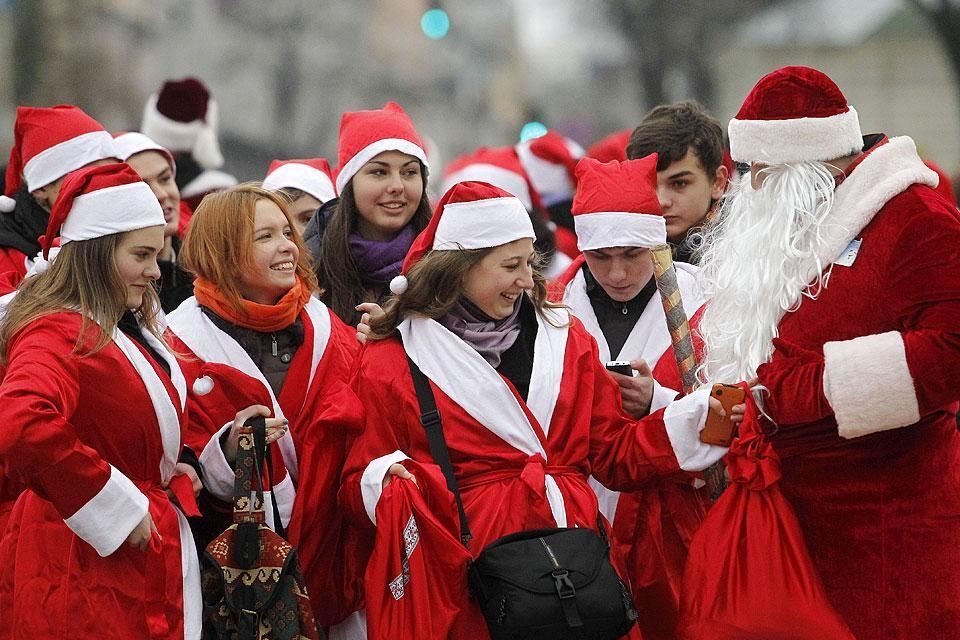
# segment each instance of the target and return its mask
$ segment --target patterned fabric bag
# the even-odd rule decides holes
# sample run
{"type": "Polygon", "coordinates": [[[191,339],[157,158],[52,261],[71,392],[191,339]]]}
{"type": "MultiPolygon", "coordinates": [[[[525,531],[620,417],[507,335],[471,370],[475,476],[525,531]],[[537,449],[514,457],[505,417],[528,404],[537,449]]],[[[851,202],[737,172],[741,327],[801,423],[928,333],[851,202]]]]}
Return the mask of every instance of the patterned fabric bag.
{"type": "Polygon", "coordinates": [[[240,431],[235,484],[234,523],[208,545],[202,560],[201,578],[204,606],[203,640],[321,640],[322,632],[318,630],[308,598],[295,549],[265,524],[263,500],[263,467],[266,451],[264,418],[254,418],[240,431]]]}

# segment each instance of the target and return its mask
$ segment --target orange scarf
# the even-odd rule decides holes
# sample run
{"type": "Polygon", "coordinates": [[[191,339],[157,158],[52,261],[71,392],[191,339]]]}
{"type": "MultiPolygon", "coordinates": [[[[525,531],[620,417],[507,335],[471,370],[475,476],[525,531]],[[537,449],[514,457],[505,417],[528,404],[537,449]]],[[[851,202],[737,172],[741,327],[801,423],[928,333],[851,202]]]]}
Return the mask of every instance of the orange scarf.
{"type": "Polygon", "coordinates": [[[215,284],[201,277],[197,277],[194,284],[194,293],[198,303],[208,308],[222,318],[234,324],[263,333],[275,332],[292,325],[311,296],[311,292],[298,275],[295,285],[273,305],[264,305],[240,298],[242,310],[239,314],[215,284]]]}

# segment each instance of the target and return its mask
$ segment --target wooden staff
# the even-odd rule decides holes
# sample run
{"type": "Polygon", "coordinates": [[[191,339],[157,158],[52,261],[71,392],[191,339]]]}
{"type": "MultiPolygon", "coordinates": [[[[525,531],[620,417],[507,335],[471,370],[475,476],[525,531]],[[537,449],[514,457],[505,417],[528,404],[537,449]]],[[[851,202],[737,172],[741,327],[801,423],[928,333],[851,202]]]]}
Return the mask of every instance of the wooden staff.
{"type": "MultiPolygon", "coordinates": [[[[675,357],[679,370],[684,393],[689,394],[697,388],[696,372],[697,363],[688,320],[682,304],[682,299],[672,258],[672,250],[668,244],[660,244],[651,249],[655,281],[661,297],[675,357]]],[[[721,461],[703,471],[712,499],[716,500],[726,487],[725,470],[721,461]]]]}

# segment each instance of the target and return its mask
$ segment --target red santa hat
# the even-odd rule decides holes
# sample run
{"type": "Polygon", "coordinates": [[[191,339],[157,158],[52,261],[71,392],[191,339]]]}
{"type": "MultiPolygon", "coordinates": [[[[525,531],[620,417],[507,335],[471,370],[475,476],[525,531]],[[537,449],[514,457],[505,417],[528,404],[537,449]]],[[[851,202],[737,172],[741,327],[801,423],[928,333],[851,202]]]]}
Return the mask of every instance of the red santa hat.
{"type": "Polygon", "coordinates": [[[224,164],[217,137],[219,122],[218,106],[204,83],[197,78],[189,77],[181,80],[167,80],[158,92],[150,96],[144,110],[141,131],[150,138],[175,153],[187,152],[203,169],[216,169],[224,164]]]}
{"type": "Polygon", "coordinates": [[[417,158],[423,165],[425,170],[429,168],[425,147],[412,122],[400,105],[394,102],[388,102],[382,109],[351,112],[345,112],[342,116],[339,134],[338,151],[339,166],[336,178],[336,188],[338,195],[362,166],[379,154],[386,151],[398,151],[417,158]]]}
{"type": "Polygon", "coordinates": [[[627,159],[626,148],[632,133],[633,129],[625,129],[612,133],[596,142],[588,148],[586,155],[601,162],[607,162],[611,160],[625,161],[627,159]]]}
{"type": "Polygon", "coordinates": [[[602,163],[589,157],[583,159],[577,164],[576,173],[579,185],[571,207],[580,251],[587,251],[621,246],[651,248],[667,241],[666,226],[656,192],[658,153],[653,153],[640,159],[602,163]]]}
{"type": "Polygon", "coordinates": [[[200,367],[199,376],[192,385],[192,391],[198,403],[205,413],[219,416],[217,423],[225,422],[228,418],[232,419],[238,409],[257,404],[270,408],[274,405],[269,391],[261,381],[227,364],[207,362],[200,367]]]}
{"type": "Polygon", "coordinates": [[[484,182],[463,182],[457,184],[445,194],[439,203],[428,225],[415,239],[404,261],[401,274],[390,282],[390,291],[399,295],[407,289],[408,283],[406,275],[421,258],[431,251],[464,250],[495,247],[524,238],[536,239],[533,227],[526,209],[519,199],[504,190],[484,182]]]}
{"type": "Polygon", "coordinates": [[[58,235],[61,245],[123,232],[165,224],[163,211],[156,197],[150,188],[130,166],[124,163],[112,163],[104,165],[86,167],[68,175],[62,184],[58,197],[51,210],[45,235],[40,240],[43,255],[46,259],[58,235]]]}
{"type": "Polygon", "coordinates": [[[285,188],[294,188],[303,191],[324,203],[336,197],[330,168],[326,160],[321,157],[311,159],[274,160],[271,164],[262,185],[267,190],[279,190],[285,188]]]}
{"type": "Polygon", "coordinates": [[[736,117],[731,120],[728,127],[731,155],[734,161],[748,163],[782,164],[794,162],[827,161],[862,151],[863,142],[857,113],[834,82],[822,72],[808,67],[788,66],[777,70],[761,78],[748,95],[736,117]]]}
{"type": "Polygon", "coordinates": [[[154,151],[162,155],[168,162],[172,170],[176,169],[175,161],[171,152],[144,134],[139,132],[120,132],[114,134],[114,143],[118,153],[118,158],[125,163],[131,156],[148,151],[154,151]]]}
{"type": "Polygon", "coordinates": [[[534,201],[528,180],[515,150],[511,147],[494,148],[482,147],[472,153],[461,156],[448,164],[445,168],[442,188],[445,193],[458,183],[470,181],[487,182],[515,196],[523,203],[527,210],[534,210],[534,201]]]}
{"type": "Polygon", "coordinates": [[[520,161],[533,187],[538,193],[545,206],[550,206],[559,202],[572,199],[576,186],[575,168],[578,160],[584,156],[584,150],[576,142],[553,131],[548,131],[545,135],[519,143],[515,148],[520,161]]]}
{"type": "Polygon", "coordinates": [[[11,196],[15,195],[25,180],[29,191],[42,188],[71,172],[95,161],[119,157],[112,137],[103,126],[76,106],[68,105],[60,105],[48,108],[18,107],[14,128],[14,145],[11,151],[5,179],[5,196],[0,197],[0,211],[8,212],[13,210],[15,203],[11,196]]]}

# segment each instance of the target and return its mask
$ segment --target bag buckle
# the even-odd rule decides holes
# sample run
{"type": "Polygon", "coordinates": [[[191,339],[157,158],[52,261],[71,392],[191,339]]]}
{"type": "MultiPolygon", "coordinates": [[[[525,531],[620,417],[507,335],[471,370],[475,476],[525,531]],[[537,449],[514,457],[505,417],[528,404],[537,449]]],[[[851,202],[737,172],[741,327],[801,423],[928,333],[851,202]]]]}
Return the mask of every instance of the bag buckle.
{"type": "Polygon", "coordinates": [[[436,426],[440,424],[441,420],[438,409],[434,409],[420,415],[420,421],[423,427],[427,428],[436,426]]]}
{"type": "Polygon", "coordinates": [[[577,597],[576,596],[576,591],[567,571],[563,569],[554,570],[551,574],[555,582],[555,586],[559,599],[563,600],[577,597]]]}

